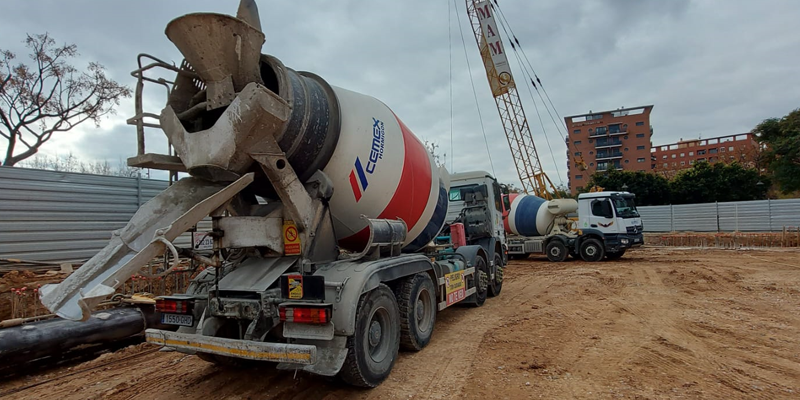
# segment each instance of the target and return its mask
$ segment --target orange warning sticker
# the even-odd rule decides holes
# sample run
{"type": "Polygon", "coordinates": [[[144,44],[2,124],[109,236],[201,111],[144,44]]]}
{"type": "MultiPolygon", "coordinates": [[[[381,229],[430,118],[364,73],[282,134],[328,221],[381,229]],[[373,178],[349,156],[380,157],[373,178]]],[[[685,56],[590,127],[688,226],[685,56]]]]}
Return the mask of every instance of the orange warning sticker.
{"type": "Polygon", "coordinates": [[[284,253],[286,255],[300,255],[301,251],[301,244],[298,231],[296,226],[294,222],[290,220],[285,220],[283,224],[284,253]]]}

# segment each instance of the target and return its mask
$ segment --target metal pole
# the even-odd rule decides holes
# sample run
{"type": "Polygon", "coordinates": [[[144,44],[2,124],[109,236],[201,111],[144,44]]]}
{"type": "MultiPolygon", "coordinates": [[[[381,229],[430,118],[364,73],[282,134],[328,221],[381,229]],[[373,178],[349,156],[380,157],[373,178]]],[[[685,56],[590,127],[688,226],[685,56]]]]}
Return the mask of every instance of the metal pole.
{"type": "Polygon", "coordinates": [[[721,232],[720,226],[720,222],[719,207],[718,202],[715,201],[716,213],[717,227],[717,231],[718,233],[721,232]]]}
{"type": "Polygon", "coordinates": [[[771,232],[773,231],[772,222],[771,203],[771,199],[767,199],[768,203],[768,205],[769,231],[771,232]]]}
{"type": "Polygon", "coordinates": [[[137,208],[142,206],[142,194],[141,175],[141,171],[139,171],[138,170],[136,180],[137,178],[137,208]]]}

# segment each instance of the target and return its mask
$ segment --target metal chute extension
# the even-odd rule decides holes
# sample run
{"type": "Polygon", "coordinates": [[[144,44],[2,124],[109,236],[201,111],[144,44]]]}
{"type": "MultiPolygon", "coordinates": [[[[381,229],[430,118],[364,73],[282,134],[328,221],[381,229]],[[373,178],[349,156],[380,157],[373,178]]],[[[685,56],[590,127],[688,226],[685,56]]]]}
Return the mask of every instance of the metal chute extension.
{"type": "Polygon", "coordinates": [[[253,181],[253,174],[249,173],[227,186],[208,182],[194,178],[184,178],[143,205],[124,228],[114,233],[108,245],[60,284],[42,286],[41,291],[41,301],[49,310],[63,318],[75,320],[87,320],[93,308],[109,296],[131,276],[150,260],[164,252],[166,248],[165,241],[172,241],[205,217],[223,205],[253,181]]]}

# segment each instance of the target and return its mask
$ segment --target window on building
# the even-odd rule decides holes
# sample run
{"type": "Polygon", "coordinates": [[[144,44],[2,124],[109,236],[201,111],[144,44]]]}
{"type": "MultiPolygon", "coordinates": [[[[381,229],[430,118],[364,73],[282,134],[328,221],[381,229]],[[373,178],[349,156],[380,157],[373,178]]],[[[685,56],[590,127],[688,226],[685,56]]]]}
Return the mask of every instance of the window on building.
{"type": "Polygon", "coordinates": [[[593,155],[594,153],[595,152],[591,151],[590,150],[589,155],[593,155]]]}
{"type": "Polygon", "coordinates": [[[672,153],[671,158],[675,159],[676,158],[676,154],[673,154],[672,153]]]}
{"type": "Polygon", "coordinates": [[[581,180],[583,179],[582,175],[576,175],[575,178],[577,180],[581,180]]]}
{"type": "Polygon", "coordinates": [[[709,149],[708,152],[710,154],[716,154],[718,150],[715,148],[711,149],[709,149]]]}
{"type": "Polygon", "coordinates": [[[624,162],[627,164],[628,162],[629,164],[629,160],[626,159],[624,162]]]}
{"type": "Polygon", "coordinates": [[[732,152],[733,150],[734,152],[734,147],[732,146],[727,149],[732,152]]]}
{"type": "Polygon", "coordinates": [[[591,168],[592,167],[594,166],[594,163],[591,163],[589,164],[591,168]]]}
{"type": "Polygon", "coordinates": [[[672,164],[673,167],[676,167],[677,165],[676,161],[675,163],[674,161],[672,164]]]}
{"type": "Polygon", "coordinates": [[[574,141],[573,144],[576,145],[576,146],[581,144],[581,141],[574,141]]]}
{"type": "Polygon", "coordinates": [[[608,127],[608,132],[612,134],[621,132],[621,128],[620,124],[610,124],[608,127]]]}
{"type": "Polygon", "coordinates": [[[582,152],[575,152],[574,155],[577,156],[581,156],[582,154],[582,152]]]}
{"type": "Polygon", "coordinates": [[[693,165],[695,161],[694,160],[690,160],[689,163],[689,165],[693,165]]]}
{"type": "Polygon", "coordinates": [[[668,163],[664,163],[663,166],[665,168],[669,167],[668,166],[668,163]]]}
{"type": "Polygon", "coordinates": [[[573,132],[573,134],[578,134],[582,131],[579,129],[575,129],[573,132]]]}
{"type": "Polygon", "coordinates": [[[628,139],[628,135],[623,136],[623,139],[626,140],[628,139]]]}
{"type": "Polygon", "coordinates": [[[725,147],[723,147],[719,148],[720,153],[721,152],[725,152],[726,151],[725,147]]]}
{"type": "Polygon", "coordinates": [[[643,126],[644,124],[644,122],[643,121],[639,121],[634,125],[639,126],[643,126]]]}
{"type": "Polygon", "coordinates": [[[595,135],[607,134],[607,128],[605,127],[597,127],[595,131],[595,135]]]}
{"type": "Polygon", "coordinates": [[[662,158],[662,159],[666,159],[669,157],[667,155],[663,155],[662,158]]]}
{"type": "Polygon", "coordinates": [[[636,138],[644,138],[645,136],[645,134],[641,133],[637,134],[636,133],[636,138]]]}
{"type": "Polygon", "coordinates": [[[680,157],[685,157],[685,153],[680,153],[680,157]]]}
{"type": "Polygon", "coordinates": [[[642,163],[645,162],[645,158],[638,158],[637,161],[638,163],[642,163]]]}
{"type": "Polygon", "coordinates": [[[692,157],[690,156],[694,156],[694,152],[689,152],[689,156],[692,157]]]}
{"type": "Polygon", "coordinates": [[[589,139],[588,141],[590,144],[593,143],[593,139],[589,139]]]}
{"type": "Polygon", "coordinates": [[[697,153],[699,155],[704,155],[706,154],[706,150],[698,150],[697,153]]]}
{"type": "Polygon", "coordinates": [[[698,157],[697,162],[705,162],[706,160],[706,158],[699,158],[698,157]]]}
{"type": "Polygon", "coordinates": [[[625,147],[627,148],[624,148],[624,151],[629,151],[629,148],[625,147]]]}
{"type": "Polygon", "coordinates": [[[643,145],[639,145],[641,146],[637,146],[637,150],[644,150],[645,148],[645,146],[643,145]]]}
{"type": "Polygon", "coordinates": [[[686,162],[685,161],[681,161],[681,166],[685,166],[686,164],[686,162]]]}

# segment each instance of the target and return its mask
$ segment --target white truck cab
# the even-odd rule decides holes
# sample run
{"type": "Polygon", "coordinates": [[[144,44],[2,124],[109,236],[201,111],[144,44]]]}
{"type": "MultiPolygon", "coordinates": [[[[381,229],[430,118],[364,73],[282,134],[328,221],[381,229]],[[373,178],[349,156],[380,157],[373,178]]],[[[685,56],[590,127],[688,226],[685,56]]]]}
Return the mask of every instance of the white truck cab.
{"type": "Polygon", "coordinates": [[[628,192],[605,191],[603,192],[585,193],[578,195],[578,229],[585,235],[594,235],[603,239],[606,254],[623,252],[630,247],[643,245],[643,223],[634,203],[635,195],[628,192]]]}

